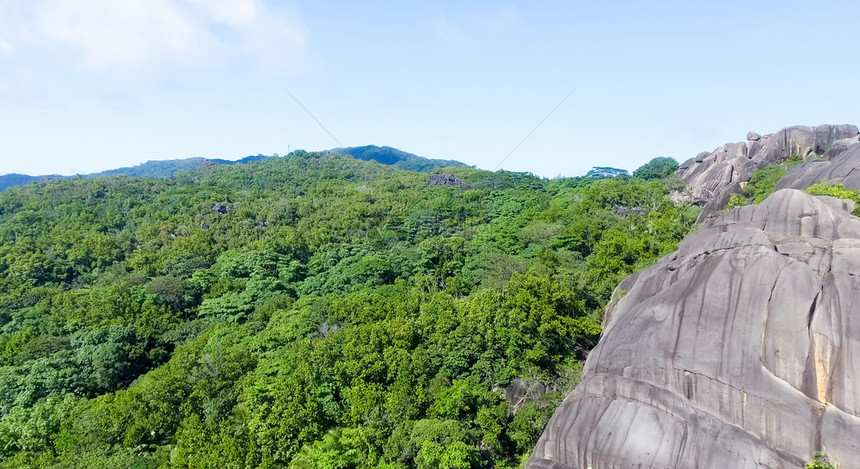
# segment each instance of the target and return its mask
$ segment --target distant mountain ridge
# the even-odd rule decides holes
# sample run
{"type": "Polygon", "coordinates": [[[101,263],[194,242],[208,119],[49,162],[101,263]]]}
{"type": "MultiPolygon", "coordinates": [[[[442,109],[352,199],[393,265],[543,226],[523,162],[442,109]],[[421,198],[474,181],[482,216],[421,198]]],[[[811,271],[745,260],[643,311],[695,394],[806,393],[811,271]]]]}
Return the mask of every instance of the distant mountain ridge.
{"type": "Polygon", "coordinates": [[[331,153],[335,153],[366,161],[375,161],[382,164],[395,166],[401,169],[412,171],[427,171],[444,167],[459,166],[469,166],[461,162],[454,160],[430,159],[422,157],[391,147],[386,146],[380,147],[373,145],[357,147],[336,148],[329,151],[331,153]]]}
{"type": "MultiPolygon", "coordinates": [[[[133,177],[170,178],[180,171],[193,170],[210,165],[226,165],[247,164],[271,158],[278,158],[277,154],[271,156],[259,154],[248,156],[238,160],[214,159],[199,157],[169,160],[148,161],[135,166],[112,169],[101,172],[79,175],[83,177],[94,177],[123,175],[133,177]]],[[[339,148],[318,152],[322,154],[336,154],[366,161],[375,161],[382,164],[394,166],[404,170],[421,172],[451,166],[469,166],[461,162],[453,160],[430,159],[387,146],[380,147],[373,145],[339,148]]],[[[0,193],[10,187],[23,185],[42,180],[72,177],[76,176],[48,175],[35,176],[13,173],[0,176],[0,193]]]]}
{"type": "Polygon", "coordinates": [[[62,176],[33,176],[13,173],[0,176],[0,193],[9,187],[23,185],[42,180],[56,178],[62,176]]]}

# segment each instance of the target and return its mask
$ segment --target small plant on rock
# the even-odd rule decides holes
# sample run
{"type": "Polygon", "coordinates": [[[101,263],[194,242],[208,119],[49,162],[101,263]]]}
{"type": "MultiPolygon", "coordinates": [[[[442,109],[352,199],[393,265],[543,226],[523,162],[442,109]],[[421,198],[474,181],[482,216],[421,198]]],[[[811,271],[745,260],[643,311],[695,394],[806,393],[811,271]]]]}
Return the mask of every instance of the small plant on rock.
{"type": "Polygon", "coordinates": [[[805,464],[805,469],[835,469],[835,467],[831,464],[827,455],[823,453],[815,452],[814,459],[810,462],[805,464]]]}

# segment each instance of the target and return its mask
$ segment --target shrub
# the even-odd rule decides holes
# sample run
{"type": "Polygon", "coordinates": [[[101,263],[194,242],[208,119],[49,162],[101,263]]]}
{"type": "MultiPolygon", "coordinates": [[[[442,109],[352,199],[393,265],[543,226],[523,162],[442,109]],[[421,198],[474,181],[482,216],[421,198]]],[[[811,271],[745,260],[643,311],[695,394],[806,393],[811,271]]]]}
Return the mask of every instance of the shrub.
{"type": "Polygon", "coordinates": [[[819,452],[815,452],[814,459],[810,462],[805,464],[805,469],[835,469],[835,467],[831,464],[827,455],[819,452]]]}
{"type": "Polygon", "coordinates": [[[809,187],[804,191],[811,195],[828,196],[843,199],[853,200],[858,205],[854,212],[854,216],[860,216],[860,193],[855,190],[848,190],[841,184],[836,184],[832,186],[828,185],[822,181],[822,182],[809,187]]]}
{"type": "Polygon", "coordinates": [[[733,194],[728,201],[724,211],[727,212],[731,210],[736,207],[745,206],[749,204],[749,203],[746,197],[740,194],[733,194]]]}

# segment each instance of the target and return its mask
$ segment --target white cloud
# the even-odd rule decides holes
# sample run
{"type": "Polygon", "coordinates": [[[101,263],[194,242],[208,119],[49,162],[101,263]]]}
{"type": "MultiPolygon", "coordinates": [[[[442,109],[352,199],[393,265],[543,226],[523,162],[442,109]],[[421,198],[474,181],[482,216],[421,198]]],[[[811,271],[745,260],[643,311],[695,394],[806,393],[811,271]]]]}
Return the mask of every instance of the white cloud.
{"type": "Polygon", "coordinates": [[[129,67],[146,66],[158,61],[179,61],[199,59],[204,51],[212,48],[215,44],[214,38],[197,22],[181,9],[177,2],[169,0],[125,0],[121,2],[98,0],[54,0],[42,4],[36,12],[35,27],[51,41],[69,46],[80,55],[80,65],[87,70],[103,70],[115,67],[129,67]]]}
{"type": "Polygon", "coordinates": [[[261,65],[270,70],[282,70],[286,68],[296,69],[302,68],[303,58],[308,48],[308,30],[294,16],[286,14],[277,14],[258,1],[253,21],[245,27],[245,34],[240,47],[244,53],[254,58],[261,65]]]}
{"type": "Polygon", "coordinates": [[[257,0],[189,0],[190,3],[194,4],[199,8],[207,13],[210,19],[230,26],[234,28],[243,28],[253,24],[257,16],[259,6],[261,6],[257,0]]]}
{"type": "Polygon", "coordinates": [[[21,2],[15,14],[19,17],[17,34],[10,36],[3,27],[3,11],[0,11],[0,30],[5,34],[0,39],[0,56],[10,54],[22,45],[32,49],[35,56],[57,48],[81,68],[88,71],[129,71],[186,68],[217,65],[226,65],[235,60],[255,62],[268,67],[274,64],[280,69],[300,69],[308,44],[308,31],[291,11],[270,9],[263,0],[45,0],[38,2],[21,2]]]}

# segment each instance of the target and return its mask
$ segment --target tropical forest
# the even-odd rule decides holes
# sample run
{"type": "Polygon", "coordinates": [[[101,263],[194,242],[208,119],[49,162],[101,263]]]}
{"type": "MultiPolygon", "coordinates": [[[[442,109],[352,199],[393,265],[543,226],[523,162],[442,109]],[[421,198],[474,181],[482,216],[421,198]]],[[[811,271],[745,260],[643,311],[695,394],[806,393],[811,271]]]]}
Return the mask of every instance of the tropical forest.
{"type": "Polygon", "coordinates": [[[195,468],[446,469],[523,467],[558,404],[579,382],[585,358],[600,339],[604,308],[626,295],[618,282],[671,252],[694,227],[701,208],[669,197],[683,188],[674,159],[657,158],[633,172],[598,167],[586,176],[547,178],[525,173],[482,170],[466,166],[405,168],[326,152],[297,152],[233,165],[194,165],[162,178],[116,175],[46,179],[0,192],[0,468],[195,468]]]}

